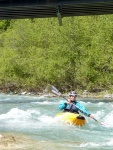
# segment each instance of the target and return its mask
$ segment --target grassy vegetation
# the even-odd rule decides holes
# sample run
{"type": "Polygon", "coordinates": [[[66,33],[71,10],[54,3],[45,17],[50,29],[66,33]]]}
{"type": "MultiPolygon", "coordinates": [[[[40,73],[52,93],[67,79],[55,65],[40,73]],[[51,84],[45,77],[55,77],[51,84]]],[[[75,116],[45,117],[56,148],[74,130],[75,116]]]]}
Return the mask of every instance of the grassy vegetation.
{"type": "Polygon", "coordinates": [[[71,17],[63,18],[63,26],[59,26],[57,18],[37,19],[10,20],[4,20],[0,21],[0,84],[1,88],[10,88],[10,90],[18,89],[22,88],[27,89],[35,89],[40,90],[48,84],[53,84],[62,91],[66,91],[78,89],[81,90],[97,91],[108,90],[112,90],[113,86],[113,21],[113,15],[104,15],[102,16],[71,17]]]}

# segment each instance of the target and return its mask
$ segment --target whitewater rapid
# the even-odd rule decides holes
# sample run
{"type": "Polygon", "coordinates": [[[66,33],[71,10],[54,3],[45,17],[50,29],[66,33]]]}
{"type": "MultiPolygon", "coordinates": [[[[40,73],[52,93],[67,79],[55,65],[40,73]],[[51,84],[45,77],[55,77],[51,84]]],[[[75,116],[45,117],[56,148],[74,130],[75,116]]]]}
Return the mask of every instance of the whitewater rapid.
{"type": "MultiPolygon", "coordinates": [[[[19,134],[26,137],[30,138],[31,141],[39,144],[41,150],[41,148],[46,150],[51,149],[55,150],[59,149],[60,150],[69,149],[73,150],[77,149],[84,150],[94,150],[98,149],[107,150],[107,149],[111,150],[113,146],[113,120],[112,122],[113,114],[113,103],[108,101],[108,102],[101,101],[102,99],[95,102],[92,101],[94,100],[88,99],[86,102],[82,99],[78,99],[92,114],[98,120],[103,122],[108,125],[107,127],[103,127],[102,125],[90,118],[86,118],[87,122],[85,126],[81,127],[76,127],[72,125],[67,125],[55,118],[55,116],[60,110],[58,109],[58,105],[64,100],[60,98],[51,98],[43,96],[39,97],[35,96],[29,96],[11,95],[7,95],[1,94],[0,97],[0,131],[3,133],[14,133],[15,135],[19,134]]],[[[37,146],[33,146],[33,150],[37,150],[37,146]]]]}

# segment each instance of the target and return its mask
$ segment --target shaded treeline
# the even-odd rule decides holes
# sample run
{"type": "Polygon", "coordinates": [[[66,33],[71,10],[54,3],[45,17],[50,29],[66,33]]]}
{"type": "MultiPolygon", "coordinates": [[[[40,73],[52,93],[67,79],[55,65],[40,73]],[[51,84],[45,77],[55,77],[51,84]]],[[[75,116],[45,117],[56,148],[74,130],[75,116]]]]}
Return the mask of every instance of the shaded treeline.
{"type": "Polygon", "coordinates": [[[53,84],[62,91],[66,91],[73,90],[77,89],[82,90],[86,89],[91,91],[94,90],[99,90],[112,89],[113,81],[113,15],[105,15],[101,16],[95,16],[75,17],[63,18],[63,26],[59,26],[57,18],[37,19],[10,20],[0,21],[0,81],[1,89],[6,87],[12,90],[23,88],[28,90],[33,89],[41,90],[48,84],[53,84]]]}

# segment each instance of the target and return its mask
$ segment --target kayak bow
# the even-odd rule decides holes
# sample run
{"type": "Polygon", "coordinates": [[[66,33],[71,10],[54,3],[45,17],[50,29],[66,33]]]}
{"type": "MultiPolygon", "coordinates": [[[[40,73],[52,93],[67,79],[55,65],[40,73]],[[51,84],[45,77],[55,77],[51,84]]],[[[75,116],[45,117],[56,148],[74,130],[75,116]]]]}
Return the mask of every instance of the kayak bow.
{"type": "Polygon", "coordinates": [[[80,115],[81,114],[77,114],[69,112],[60,112],[62,113],[58,113],[56,116],[56,118],[62,119],[60,120],[68,124],[72,124],[76,126],[81,126],[85,125],[86,121],[85,117],[80,115]]]}

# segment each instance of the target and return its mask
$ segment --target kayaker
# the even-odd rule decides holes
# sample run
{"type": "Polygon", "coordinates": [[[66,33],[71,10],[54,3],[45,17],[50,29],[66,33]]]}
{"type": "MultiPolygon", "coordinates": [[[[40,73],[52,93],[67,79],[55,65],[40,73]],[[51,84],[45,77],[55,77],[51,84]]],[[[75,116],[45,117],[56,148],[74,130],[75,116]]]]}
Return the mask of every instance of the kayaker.
{"type": "Polygon", "coordinates": [[[64,111],[65,112],[70,112],[79,114],[80,111],[82,113],[86,116],[91,118],[95,118],[90,114],[92,113],[88,112],[84,106],[76,100],[77,96],[77,93],[75,91],[71,91],[73,92],[70,92],[69,97],[70,98],[66,100],[68,101],[62,103],[59,105],[59,109],[64,111]]]}

